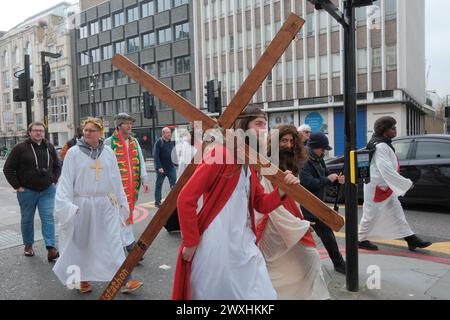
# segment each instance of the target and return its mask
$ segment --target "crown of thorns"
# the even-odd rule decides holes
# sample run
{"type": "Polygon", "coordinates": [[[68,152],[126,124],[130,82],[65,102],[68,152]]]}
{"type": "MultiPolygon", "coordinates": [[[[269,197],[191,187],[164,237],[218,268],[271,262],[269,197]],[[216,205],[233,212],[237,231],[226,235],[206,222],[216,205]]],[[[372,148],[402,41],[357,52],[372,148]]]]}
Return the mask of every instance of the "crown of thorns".
{"type": "Polygon", "coordinates": [[[104,126],[103,121],[97,118],[94,118],[90,117],[83,121],[82,125],[84,128],[87,124],[91,123],[98,127],[99,129],[103,131],[104,130],[104,126]]]}

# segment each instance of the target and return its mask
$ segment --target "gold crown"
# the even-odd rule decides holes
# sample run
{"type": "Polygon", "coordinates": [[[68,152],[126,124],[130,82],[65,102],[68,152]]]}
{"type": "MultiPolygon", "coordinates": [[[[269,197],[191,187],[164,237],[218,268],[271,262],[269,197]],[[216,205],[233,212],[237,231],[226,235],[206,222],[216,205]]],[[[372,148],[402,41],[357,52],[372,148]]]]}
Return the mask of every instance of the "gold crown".
{"type": "Polygon", "coordinates": [[[102,120],[97,118],[91,117],[88,118],[82,122],[82,126],[84,127],[88,124],[91,123],[98,127],[102,132],[105,130],[104,125],[102,120]]]}

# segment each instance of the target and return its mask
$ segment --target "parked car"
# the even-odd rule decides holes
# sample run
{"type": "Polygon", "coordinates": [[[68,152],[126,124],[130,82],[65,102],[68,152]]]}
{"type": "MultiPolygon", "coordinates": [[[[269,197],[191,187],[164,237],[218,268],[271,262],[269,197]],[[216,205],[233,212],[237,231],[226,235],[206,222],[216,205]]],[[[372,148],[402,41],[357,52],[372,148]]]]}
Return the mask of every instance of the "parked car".
{"type": "MultiPolygon", "coordinates": [[[[412,180],[414,184],[414,188],[407,192],[405,196],[400,198],[401,202],[407,204],[425,204],[446,206],[450,208],[450,135],[422,135],[393,138],[393,144],[400,162],[400,171],[401,175],[412,180]]],[[[343,172],[343,156],[326,160],[327,166],[332,173],[338,173],[343,172]]],[[[327,187],[325,200],[329,202],[334,202],[336,198],[337,186],[327,187]]],[[[359,184],[358,191],[358,198],[362,203],[363,199],[363,186],[359,184]]],[[[344,190],[343,186],[339,191],[339,202],[344,202],[344,190]]]]}

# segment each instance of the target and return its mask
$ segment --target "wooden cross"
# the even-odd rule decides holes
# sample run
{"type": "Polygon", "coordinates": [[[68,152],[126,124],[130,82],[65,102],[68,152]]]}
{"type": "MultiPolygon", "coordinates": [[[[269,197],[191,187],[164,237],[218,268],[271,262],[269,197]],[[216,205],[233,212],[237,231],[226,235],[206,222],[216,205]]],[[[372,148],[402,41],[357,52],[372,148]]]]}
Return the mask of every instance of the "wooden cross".
{"type": "MultiPolygon", "coordinates": [[[[113,64],[162,101],[174,109],[190,122],[201,121],[204,130],[215,128],[229,129],[245,108],[282,55],[305,23],[303,19],[291,13],[273,40],[267,48],[222,115],[217,121],[209,117],[185,99],[166,86],[122,55],[114,55],[113,64]]],[[[126,278],[132,271],[176,209],[178,195],[196,169],[196,164],[191,163],[186,169],[157,212],[154,217],[141,236],[137,244],[128,256],[100,298],[102,300],[113,300],[123,284],[126,278]]],[[[248,163],[257,163],[251,165],[259,172],[261,168],[274,167],[276,174],[266,176],[271,182],[277,185],[290,196],[335,231],[339,231],[344,223],[343,218],[303,187],[299,185],[288,185],[284,183],[285,174],[251,148],[245,148],[245,157],[248,163]]]]}
{"type": "Polygon", "coordinates": [[[91,165],[90,167],[91,169],[95,169],[96,171],[96,181],[100,181],[100,170],[104,170],[103,169],[100,165],[100,163],[99,159],[96,159],[95,165],[91,165]]]}

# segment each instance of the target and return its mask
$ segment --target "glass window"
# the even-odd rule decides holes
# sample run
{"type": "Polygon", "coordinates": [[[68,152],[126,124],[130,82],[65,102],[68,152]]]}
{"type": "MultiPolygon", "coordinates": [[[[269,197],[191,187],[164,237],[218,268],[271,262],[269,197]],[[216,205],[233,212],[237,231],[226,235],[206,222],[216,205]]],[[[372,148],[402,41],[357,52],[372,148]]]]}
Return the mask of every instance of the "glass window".
{"type": "Polygon", "coordinates": [[[115,53],[118,54],[125,54],[125,41],[120,41],[122,42],[116,42],[115,45],[115,53]]]}
{"type": "Polygon", "coordinates": [[[129,113],[127,102],[127,100],[126,99],[116,100],[117,106],[117,113],[129,113]]]}
{"type": "Polygon", "coordinates": [[[114,15],[114,27],[117,27],[125,24],[125,19],[124,12],[120,12],[115,14],[114,15]]]}
{"type": "Polygon", "coordinates": [[[62,69],[58,71],[59,75],[58,73],[59,81],[60,85],[62,86],[66,85],[66,74],[65,69],[62,69]]]}
{"type": "Polygon", "coordinates": [[[328,59],[327,55],[323,55],[321,56],[320,57],[320,70],[321,78],[326,78],[326,77],[328,73],[328,59]]]}
{"type": "Polygon", "coordinates": [[[308,58],[308,66],[309,76],[309,80],[314,80],[316,76],[316,61],[315,57],[310,57],[312,58],[308,58]]]}
{"type": "Polygon", "coordinates": [[[114,85],[112,72],[108,72],[103,74],[102,77],[103,88],[106,88],[113,87],[113,85],[114,85]]]}
{"type": "Polygon", "coordinates": [[[82,78],[84,79],[80,79],[80,91],[88,91],[90,89],[89,86],[89,79],[87,78],[82,78]]]}
{"type": "Polygon", "coordinates": [[[341,58],[340,54],[336,53],[338,54],[332,54],[332,74],[333,76],[337,76],[340,74],[341,70],[341,58]]]}
{"type": "Polygon", "coordinates": [[[18,130],[22,130],[24,129],[23,114],[21,113],[17,113],[16,116],[16,125],[18,130]]]}
{"type": "Polygon", "coordinates": [[[396,19],[397,5],[397,0],[386,0],[385,5],[386,16],[386,20],[389,20],[396,19]]]}
{"type": "Polygon", "coordinates": [[[114,73],[115,77],[115,81],[116,85],[123,85],[127,84],[128,80],[128,78],[122,71],[118,70],[117,69],[114,73]]]}
{"type": "Polygon", "coordinates": [[[290,83],[292,81],[293,77],[293,61],[287,61],[286,64],[286,76],[290,83]]]}
{"type": "Polygon", "coordinates": [[[101,60],[101,55],[100,48],[96,48],[96,49],[91,50],[91,54],[92,60],[93,63],[98,62],[102,61],[101,60]]]}
{"type": "Polygon", "coordinates": [[[114,102],[112,101],[107,101],[104,103],[105,107],[105,116],[111,116],[115,114],[114,107],[114,102]]]}
{"type": "Polygon", "coordinates": [[[397,56],[396,45],[391,45],[393,46],[386,46],[386,67],[388,71],[395,70],[397,69],[397,56]]]}
{"type": "Polygon", "coordinates": [[[297,78],[301,80],[305,79],[304,78],[304,61],[303,59],[299,59],[298,61],[297,59],[297,78]]]}
{"type": "Polygon", "coordinates": [[[406,160],[407,158],[410,145],[410,142],[393,142],[393,147],[394,145],[396,155],[398,156],[399,160],[406,160]]]}
{"type": "Polygon", "coordinates": [[[147,64],[143,65],[143,69],[148,73],[154,76],[157,76],[156,70],[156,66],[153,62],[152,64],[147,64]]]}
{"type": "Polygon", "coordinates": [[[310,36],[314,35],[315,33],[315,22],[314,15],[315,14],[311,13],[307,15],[307,35],[310,36]]]}
{"type": "Polygon", "coordinates": [[[96,21],[92,23],[90,23],[90,35],[94,35],[99,33],[99,23],[100,22],[96,21]]]}
{"type": "Polygon", "coordinates": [[[188,56],[184,57],[178,58],[175,59],[175,74],[187,73],[190,72],[190,57],[188,56]]]}
{"type": "Polygon", "coordinates": [[[104,109],[104,105],[101,103],[96,103],[95,106],[95,115],[96,117],[100,117],[105,115],[104,109]]]}
{"type": "MultiPolygon", "coordinates": [[[[189,3],[188,2],[188,0],[174,0],[174,7],[179,6],[185,4],[189,3]]],[[[225,12],[224,10],[223,12],[225,12]]]]}
{"type": "Polygon", "coordinates": [[[358,49],[357,52],[357,60],[358,72],[359,74],[363,74],[367,73],[367,49],[365,48],[361,49],[358,49]]]}
{"type": "Polygon", "coordinates": [[[85,26],[81,26],[79,30],[79,38],[82,39],[87,38],[88,36],[88,27],[87,25],[85,26]]]}
{"type": "Polygon", "coordinates": [[[132,38],[128,39],[128,53],[130,53],[135,52],[140,50],[140,38],[138,37],[134,37],[136,38],[132,38]]]}
{"type": "Polygon", "coordinates": [[[168,60],[164,61],[158,62],[158,70],[159,76],[160,78],[167,77],[171,76],[173,73],[173,65],[172,60],[168,60]]]}
{"type": "Polygon", "coordinates": [[[139,11],[138,7],[135,7],[127,9],[127,13],[128,23],[130,23],[139,19],[139,11]]]}
{"type": "Polygon", "coordinates": [[[150,33],[143,34],[142,39],[143,50],[145,48],[147,48],[155,45],[155,36],[154,32],[150,32],[150,33]]]}
{"type": "Polygon", "coordinates": [[[3,84],[4,88],[9,88],[10,86],[10,80],[9,71],[7,70],[2,72],[3,84]]]}
{"type": "Polygon", "coordinates": [[[66,122],[68,117],[67,99],[67,97],[65,96],[61,97],[60,98],[60,121],[62,122],[66,122]]]}
{"type": "Polygon", "coordinates": [[[20,55],[19,50],[16,46],[14,56],[15,57],[14,61],[16,65],[20,64],[20,55]]]}
{"type": "Polygon", "coordinates": [[[132,98],[130,99],[131,113],[140,113],[141,111],[140,105],[141,103],[140,98],[132,98]]]}
{"type": "Polygon", "coordinates": [[[107,46],[103,46],[103,58],[104,60],[111,59],[113,55],[113,50],[112,45],[105,45],[107,46]]]}
{"type": "Polygon", "coordinates": [[[112,28],[112,24],[111,17],[106,17],[101,20],[102,24],[102,31],[106,31],[111,29],[112,28]]]}
{"type": "Polygon", "coordinates": [[[158,38],[159,42],[157,43],[161,44],[166,43],[172,41],[172,34],[171,30],[173,30],[169,27],[170,28],[160,29],[158,32],[158,38]]]}
{"type": "Polygon", "coordinates": [[[179,91],[178,94],[184,98],[189,101],[191,101],[191,98],[192,94],[190,90],[185,90],[183,91],[179,91]]]}
{"type": "Polygon", "coordinates": [[[50,81],[50,86],[52,87],[56,87],[56,77],[55,72],[51,72],[50,81]]]}
{"type": "Polygon", "coordinates": [[[3,69],[8,69],[9,67],[9,55],[8,51],[5,50],[3,54],[3,60],[2,58],[3,65],[3,69]]]}
{"type": "Polygon", "coordinates": [[[372,72],[380,72],[381,70],[381,48],[374,48],[372,51],[372,72]]]}
{"type": "Polygon", "coordinates": [[[158,8],[157,7],[159,13],[163,11],[168,10],[172,7],[171,6],[170,4],[171,0],[158,0],[158,4],[157,2],[158,8]]]}
{"type": "Polygon", "coordinates": [[[50,115],[50,122],[55,123],[58,121],[58,110],[57,99],[58,98],[54,97],[50,99],[50,105],[49,103],[50,109],[49,107],[50,115]]]}
{"type": "Polygon", "coordinates": [[[189,38],[189,22],[186,22],[186,23],[175,25],[175,40],[179,40],[189,38]]]}
{"type": "Polygon", "coordinates": [[[320,33],[326,33],[327,29],[328,13],[324,10],[320,10],[319,13],[319,23],[320,33]]]}
{"type": "Polygon", "coordinates": [[[154,1],[150,1],[145,3],[144,2],[141,6],[142,12],[142,18],[148,17],[149,16],[154,15],[154,1]]]}
{"type": "Polygon", "coordinates": [[[450,159],[450,143],[441,142],[427,141],[419,141],[417,145],[416,158],[417,160],[434,159],[450,159]]]}
{"type": "Polygon", "coordinates": [[[367,11],[366,7],[358,7],[357,9],[356,7],[355,13],[358,26],[361,26],[366,24],[367,18],[367,11]]]}

